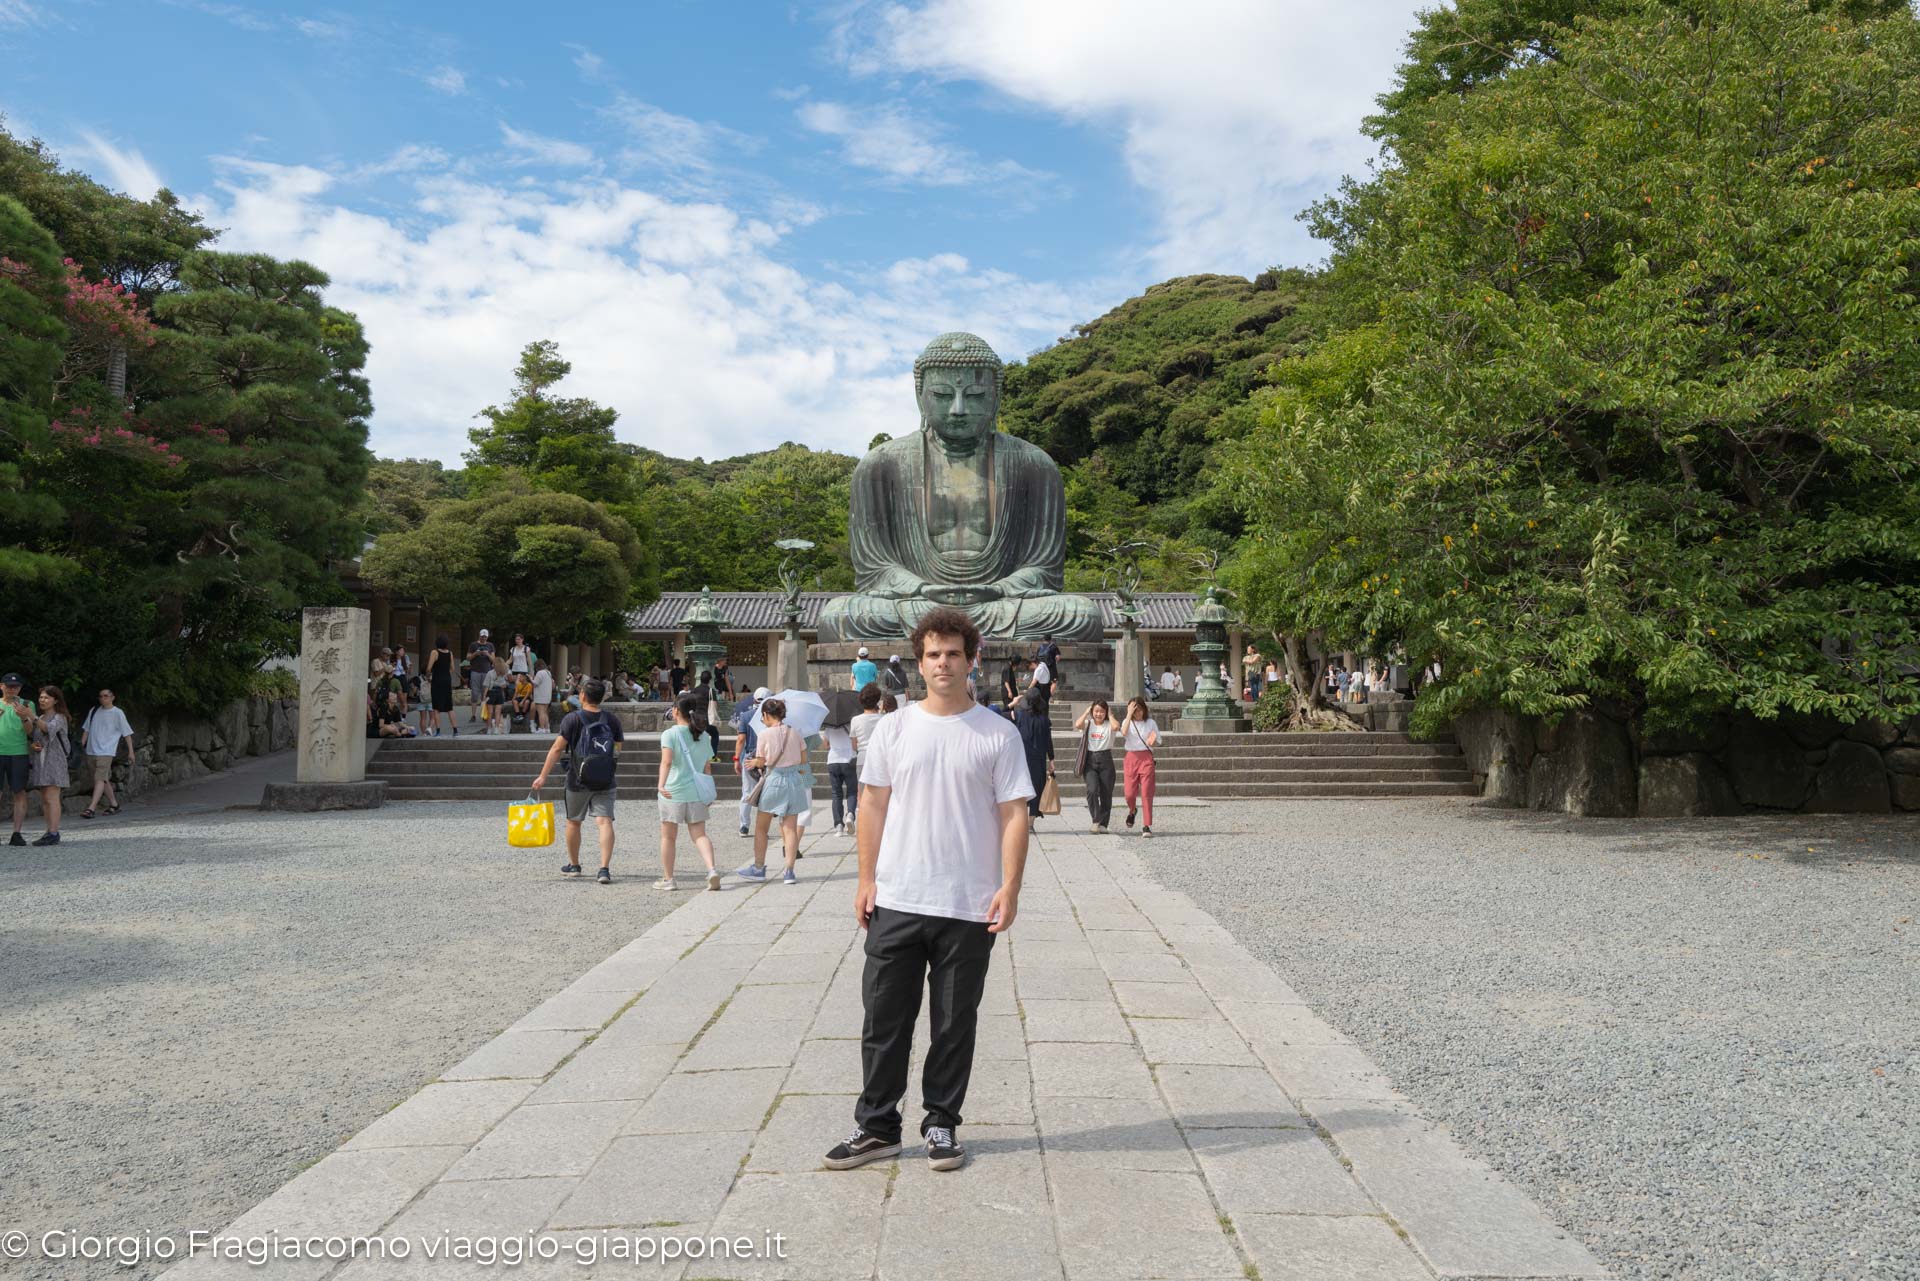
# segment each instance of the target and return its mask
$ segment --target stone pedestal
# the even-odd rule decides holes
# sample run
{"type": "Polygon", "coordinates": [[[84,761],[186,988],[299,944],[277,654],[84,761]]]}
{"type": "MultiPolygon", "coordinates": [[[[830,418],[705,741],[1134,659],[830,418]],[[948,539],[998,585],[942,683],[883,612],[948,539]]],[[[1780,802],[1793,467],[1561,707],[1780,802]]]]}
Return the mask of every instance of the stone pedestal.
{"type": "Polygon", "coordinates": [[[370,625],[368,610],[349,607],[310,607],[303,610],[297,776],[299,783],[355,783],[365,779],[366,753],[365,729],[370,625]]]}
{"type": "Polygon", "coordinates": [[[381,779],[336,783],[270,783],[265,786],[260,807],[265,810],[296,812],[378,808],[383,806],[387,796],[388,780],[381,779]]]}
{"type": "MultiPolygon", "coordinates": [[[[767,684],[775,693],[784,688],[807,689],[822,689],[831,687],[815,681],[809,662],[809,646],[796,635],[786,635],[780,640],[772,657],[772,666],[767,684]]],[[[858,646],[848,646],[850,651],[858,646]]]]}
{"type": "Polygon", "coordinates": [[[1143,644],[1137,631],[1123,633],[1113,644],[1114,679],[1113,686],[1113,706],[1122,707],[1132,698],[1144,696],[1143,665],[1143,644]]]}

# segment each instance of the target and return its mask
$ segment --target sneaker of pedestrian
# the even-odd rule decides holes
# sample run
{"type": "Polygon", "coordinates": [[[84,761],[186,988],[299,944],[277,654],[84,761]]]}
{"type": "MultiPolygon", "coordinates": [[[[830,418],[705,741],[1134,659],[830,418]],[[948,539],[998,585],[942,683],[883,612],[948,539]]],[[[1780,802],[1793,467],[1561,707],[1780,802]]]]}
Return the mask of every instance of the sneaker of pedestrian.
{"type": "Polygon", "coordinates": [[[735,875],[748,880],[765,881],[767,874],[767,869],[763,866],[758,866],[750,863],[737,869],[735,875]]]}
{"type": "Polygon", "coordinates": [[[750,835],[749,827],[743,823],[739,828],[739,835],[743,837],[750,835]]]}
{"type": "Polygon", "coordinates": [[[1142,836],[1145,837],[1150,838],[1154,835],[1149,824],[1142,827],[1142,836]]]}
{"type": "Polygon", "coordinates": [[[1125,825],[1129,828],[1133,827],[1136,821],[1137,812],[1130,808],[1126,816],[1125,825]]]}
{"type": "Polygon", "coordinates": [[[931,1126],[925,1132],[926,1149],[929,1167],[936,1171],[948,1171],[958,1168],[965,1161],[965,1150],[951,1127],[931,1126]]]}
{"type": "Polygon", "coordinates": [[[793,869],[789,868],[784,871],[782,879],[784,884],[792,885],[797,883],[797,877],[793,869]]]}
{"type": "Polygon", "coordinates": [[[898,1139],[888,1140],[871,1134],[857,1127],[848,1138],[831,1149],[822,1160],[826,1168],[837,1170],[850,1169],[873,1161],[897,1156],[903,1147],[898,1139]]]}
{"type": "Polygon", "coordinates": [[[677,885],[674,879],[670,878],[663,878],[653,883],[653,888],[666,891],[673,891],[677,889],[677,885]]]}
{"type": "Polygon", "coordinates": [[[1100,824],[1097,828],[1098,834],[1107,834],[1109,830],[1107,824],[1100,824]]]}
{"type": "Polygon", "coordinates": [[[580,865],[573,863],[564,863],[560,870],[562,875],[566,877],[576,877],[580,876],[582,870],[580,865]]]}
{"type": "Polygon", "coordinates": [[[56,832],[48,832],[31,843],[35,846],[54,846],[60,843],[60,834],[56,832]]]}
{"type": "Polygon", "coordinates": [[[16,831],[12,833],[9,842],[9,846],[20,847],[25,847],[28,843],[20,832],[16,831]]]}
{"type": "Polygon", "coordinates": [[[1090,824],[1089,831],[1090,834],[1098,834],[1100,830],[1099,824],[1090,824]]]}
{"type": "Polygon", "coordinates": [[[827,835],[832,836],[839,836],[843,834],[843,824],[834,824],[827,835]]]}
{"type": "Polygon", "coordinates": [[[707,876],[707,887],[709,891],[717,891],[721,889],[722,883],[720,874],[715,870],[710,870],[707,876]]]}
{"type": "Polygon", "coordinates": [[[611,878],[609,868],[603,866],[598,871],[596,879],[599,884],[604,885],[611,885],[611,878]]]}

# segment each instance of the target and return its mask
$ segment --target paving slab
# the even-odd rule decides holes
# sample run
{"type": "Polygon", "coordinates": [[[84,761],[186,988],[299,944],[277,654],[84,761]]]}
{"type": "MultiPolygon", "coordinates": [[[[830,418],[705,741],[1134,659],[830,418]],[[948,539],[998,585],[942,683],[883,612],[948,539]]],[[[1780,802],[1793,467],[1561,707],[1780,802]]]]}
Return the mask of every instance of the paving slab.
{"type": "MultiPolygon", "coordinates": [[[[815,838],[803,883],[694,896],[237,1222],[236,1227],[413,1234],[542,1232],[559,1257],[525,1264],[520,1275],[832,1279],[997,1277],[1042,1281],[1263,1278],[1602,1277],[1594,1258],[1497,1173],[1464,1153],[1351,1042],[1184,896],[1159,889],[1120,840],[1044,834],[1033,845],[1021,918],[988,972],[962,1129],[970,1160],[958,1172],[930,1172],[918,1134],[929,1009],[923,1003],[902,1110],[908,1144],[901,1157],[838,1173],[819,1167],[824,1152],[850,1131],[860,1078],[862,937],[844,918],[854,870],[847,841],[815,838]],[[748,1239],[745,1255],[583,1267],[566,1249],[706,1246],[713,1236],[748,1239]]],[[[341,1269],[243,1271],[254,1278],[496,1277],[497,1264],[359,1260],[341,1269]]],[[[228,1276],[199,1260],[180,1277],[228,1276]]]]}

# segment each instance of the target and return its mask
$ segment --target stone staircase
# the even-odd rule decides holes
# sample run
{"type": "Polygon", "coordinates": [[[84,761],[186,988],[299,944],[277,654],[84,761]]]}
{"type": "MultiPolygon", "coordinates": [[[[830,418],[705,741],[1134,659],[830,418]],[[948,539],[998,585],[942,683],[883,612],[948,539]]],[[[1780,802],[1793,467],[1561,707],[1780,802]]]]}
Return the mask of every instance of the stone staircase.
{"type": "MultiPolygon", "coordinates": [[[[1416,743],[1402,733],[1166,735],[1157,753],[1157,796],[1223,799],[1472,796],[1478,793],[1458,746],[1450,741],[1416,743]]],[[[529,735],[464,735],[454,738],[388,740],[368,763],[367,778],[387,781],[389,800],[515,800],[523,798],[553,738],[529,735]]],[[[623,796],[644,799],[654,796],[660,754],[656,737],[629,737],[618,766],[618,785],[623,796]]],[[[1071,774],[1077,739],[1071,732],[1056,736],[1057,776],[1064,799],[1083,796],[1083,780],[1071,774]]],[[[738,775],[716,772],[717,793],[722,801],[740,796],[738,775]]],[[[815,752],[816,796],[824,802],[829,796],[823,752],[815,752]]],[[[557,768],[542,797],[558,800],[562,779],[557,768]]],[[[723,755],[731,762],[732,735],[722,737],[723,755]]]]}

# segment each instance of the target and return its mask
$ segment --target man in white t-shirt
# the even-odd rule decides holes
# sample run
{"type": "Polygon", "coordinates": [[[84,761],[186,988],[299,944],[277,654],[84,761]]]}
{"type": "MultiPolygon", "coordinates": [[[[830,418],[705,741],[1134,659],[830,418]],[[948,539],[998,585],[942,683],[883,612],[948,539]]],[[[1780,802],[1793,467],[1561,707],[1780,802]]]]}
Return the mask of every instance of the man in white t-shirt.
{"type": "Polygon", "coordinates": [[[923,615],[910,640],[928,696],[880,719],[866,745],[858,833],[859,875],[853,908],[865,933],[863,1089],[855,1108],[856,1130],[824,1157],[828,1168],[845,1169],[896,1155],[901,1151],[899,1102],[905,1091],[922,990],[931,992],[930,1044],[923,1075],[923,1133],[932,1170],[955,1170],[965,1159],[956,1134],[972,1068],[978,1009],[994,941],[1015,919],[1027,852],[1027,800],[1035,794],[1019,735],[1010,723],[967,697],[966,677],[980,644],[979,632],[963,612],[943,607],[923,615]]]}
{"type": "Polygon", "coordinates": [[[134,758],[134,732],[124,712],[116,704],[114,691],[102,688],[98,696],[98,706],[89,712],[81,727],[80,738],[92,766],[93,784],[92,798],[81,817],[91,817],[100,809],[103,793],[106,800],[105,813],[117,812],[119,806],[111,775],[112,767],[123,746],[130,766],[134,758]]]}

